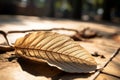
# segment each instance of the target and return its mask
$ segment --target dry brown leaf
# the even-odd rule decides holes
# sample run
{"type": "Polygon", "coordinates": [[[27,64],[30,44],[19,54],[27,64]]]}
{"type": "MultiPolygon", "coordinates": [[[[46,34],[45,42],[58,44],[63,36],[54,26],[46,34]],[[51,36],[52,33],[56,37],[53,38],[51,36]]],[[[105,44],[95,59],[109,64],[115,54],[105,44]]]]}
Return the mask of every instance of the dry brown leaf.
{"type": "Polygon", "coordinates": [[[64,71],[74,73],[83,73],[81,72],[88,73],[86,72],[94,71],[96,68],[96,63],[93,57],[82,47],[74,41],[69,37],[68,36],[52,32],[42,31],[40,32],[36,32],[30,33],[23,37],[16,40],[15,45],[15,50],[17,54],[33,60],[39,61],[43,60],[41,61],[47,62],[50,66],[54,66],[64,71]]]}

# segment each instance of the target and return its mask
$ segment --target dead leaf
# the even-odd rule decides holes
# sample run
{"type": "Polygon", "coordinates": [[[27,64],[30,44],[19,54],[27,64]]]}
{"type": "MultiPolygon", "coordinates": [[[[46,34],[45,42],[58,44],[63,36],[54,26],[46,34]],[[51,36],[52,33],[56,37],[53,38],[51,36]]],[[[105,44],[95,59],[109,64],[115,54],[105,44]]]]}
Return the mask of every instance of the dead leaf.
{"type": "Polygon", "coordinates": [[[40,32],[36,32],[30,33],[21,38],[17,39],[15,43],[15,50],[17,54],[30,59],[38,61],[42,61],[47,62],[50,66],[54,66],[64,71],[74,73],[80,73],[84,72],[84,73],[88,72],[93,71],[96,69],[96,63],[93,57],[82,47],[72,39],[69,37],[68,36],[52,32],[42,31],[40,32]]]}

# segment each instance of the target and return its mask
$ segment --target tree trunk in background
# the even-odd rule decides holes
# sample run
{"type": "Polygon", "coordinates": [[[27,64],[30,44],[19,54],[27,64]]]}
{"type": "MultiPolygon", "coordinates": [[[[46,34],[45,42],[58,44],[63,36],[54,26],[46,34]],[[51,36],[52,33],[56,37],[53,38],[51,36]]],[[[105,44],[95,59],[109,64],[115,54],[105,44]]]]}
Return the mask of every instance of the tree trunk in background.
{"type": "Polygon", "coordinates": [[[15,15],[17,12],[17,7],[13,0],[8,1],[10,0],[6,1],[8,0],[1,0],[0,3],[0,14],[15,15]]]}
{"type": "Polygon", "coordinates": [[[55,0],[47,0],[47,9],[46,7],[47,11],[45,12],[47,12],[47,16],[50,17],[55,17],[55,0]]]}
{"type": "Polygon", "coordinates": [[[31,16],[36,16],[36,8],[34,0],[28,0],[28,1],[26,9],[26,13],[24,14],[31,16]]]}
{"type": "Polygon", "coordinates": [[[111,21],[111,9],[113,6],[114,5],[114,1],[112,0],[104,0],[103,5],[104,12],[102,18],[102,19],[107,21],[111,21]]]}
{"type": "Polygon", "coordinates": [[[72,18],[76,20],[77,20],[81,19],[82,11],[82,0],[73,0],[72,6],[73,8],[72,18]]]}

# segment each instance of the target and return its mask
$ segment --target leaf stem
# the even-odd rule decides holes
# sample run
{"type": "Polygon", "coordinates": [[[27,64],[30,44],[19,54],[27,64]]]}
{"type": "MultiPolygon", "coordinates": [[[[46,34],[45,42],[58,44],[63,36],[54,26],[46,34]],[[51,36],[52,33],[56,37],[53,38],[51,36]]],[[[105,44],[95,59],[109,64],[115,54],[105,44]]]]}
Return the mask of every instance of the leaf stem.
{"type": "Polygon", "coordinates": [[[8,46],[11,46],[7,37],[7,33],[4,31],[0,30],[0,35],[1,33],[4,37],[6,41],[8,46]]]}
{"type": "Polygon", "coordinates": [[[15,49],[13,48],[15,47],[11,46],[0,45],[0,54],[2,52],[13,51],[15,49]]]}
{"type": "Polygon", "coordinates": [[[74,29],[62,28],[52,28],[50,29],[38,29],[34,30],[36,29],[29,30],[17,31],[18,30],[14,31],[8,31],[8,33],[22,33],[34,31],[49,31],[58,30],[62,30],[73,31],[77,33],[79,33],[79,31],[74,29]]]}

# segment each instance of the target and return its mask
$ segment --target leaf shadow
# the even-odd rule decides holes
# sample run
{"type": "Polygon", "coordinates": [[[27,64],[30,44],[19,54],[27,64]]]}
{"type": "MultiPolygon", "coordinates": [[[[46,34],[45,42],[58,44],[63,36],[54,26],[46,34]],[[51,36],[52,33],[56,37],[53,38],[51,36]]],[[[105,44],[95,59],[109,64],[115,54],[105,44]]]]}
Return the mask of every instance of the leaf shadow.
{"type": "Polygon", "coordinates": [[[91,73],[68,73],[60,70],[55,67],[49,66],[47,63],[37,62],[23,58],[18,58],[18,60],[17,60],[21,67],[23,71],[25,71],[35,76],[42,76],[49,77],[53,80],[59,80],[57,79],[66,80],[70,80],[78,78],[81,78],[86,79],[92,75],[91,73]]]}
{"type": "Polygon", "coordinates": [[[23,71],[25,71],[35,76],[39,76],[52,77],[60,73],[62,71],[56,68],[57,67],[52,67],[47,64],[48,63],[37,62],[30,60],[22,58],[18,58],[18,60],[17,60],[21,67],[23,71]]]}
{"type": "Polygon", "coordinates": [[[58,79],[63,80],[71,80],[78,79],[78,78],[82,80],[82,79],[86,79],[86,80],[93,74],[91,73],[72,73],[62,72],[57,75],[53,77],[52,76],[52,80],[60,80],[58,79]]]}

